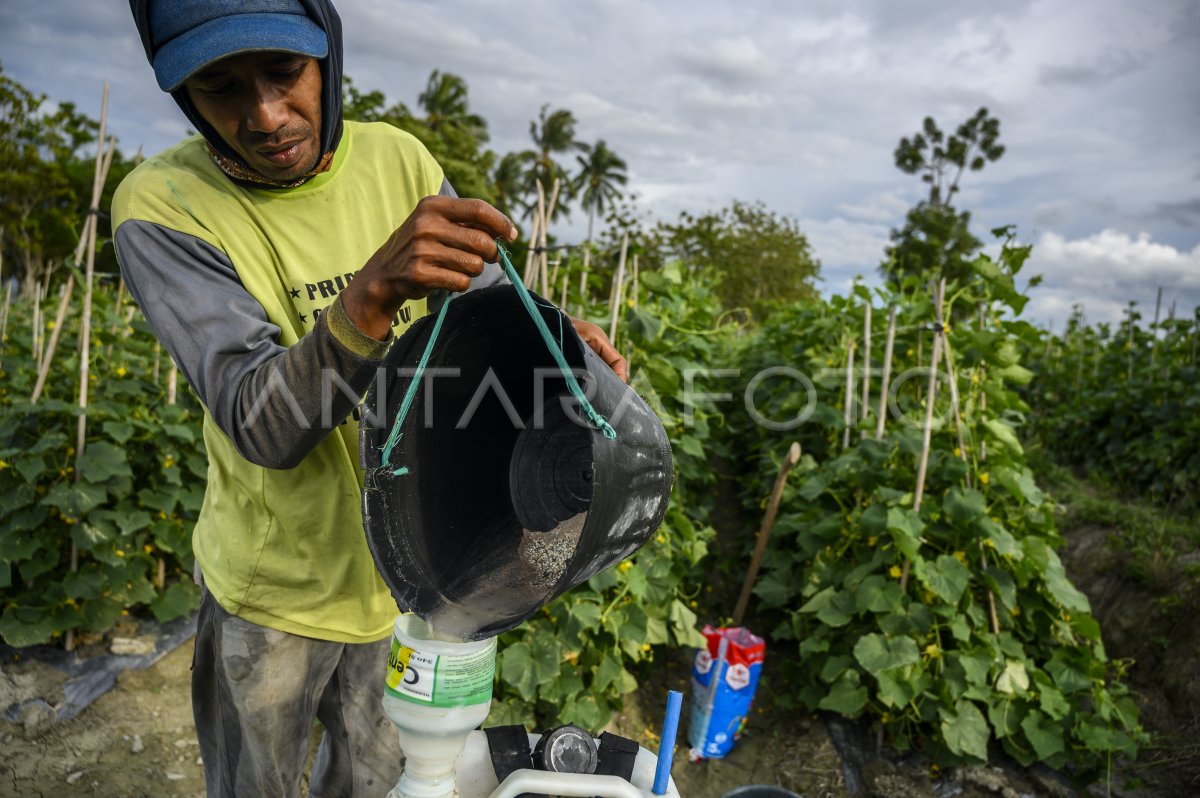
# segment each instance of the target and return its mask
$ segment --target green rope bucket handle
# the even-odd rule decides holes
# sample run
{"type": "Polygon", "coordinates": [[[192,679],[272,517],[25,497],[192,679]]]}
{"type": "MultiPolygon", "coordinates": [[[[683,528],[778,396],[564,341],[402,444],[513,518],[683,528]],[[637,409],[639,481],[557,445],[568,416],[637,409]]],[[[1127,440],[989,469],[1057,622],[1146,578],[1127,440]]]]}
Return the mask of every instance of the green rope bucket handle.
{"type": "MultiPolygon", "coordinates": [[[[561,314],[559,340],[555,340],[540,313],[533,298],[518,275],[502,242],[497,238],[496,243],[498,255],[505,272],[560,370],[570,392],[579,403],[581,409],[591,424],[611,441],[617,437],[617,433],[608,420],[593,407],[584,394],[562,351],[561,314]]],[[[389,467],[392,455],[402,436],[401,429],[415,399],[416,393],[441,329],[453,295],[449,295],[440,309],[424,351],[408,386],[387,441],[382,447],[381,469],[389,467]]],[[[391,470],[392,475],[401,476],[409,472],[408,467],[398,467],[391,470]]]]}

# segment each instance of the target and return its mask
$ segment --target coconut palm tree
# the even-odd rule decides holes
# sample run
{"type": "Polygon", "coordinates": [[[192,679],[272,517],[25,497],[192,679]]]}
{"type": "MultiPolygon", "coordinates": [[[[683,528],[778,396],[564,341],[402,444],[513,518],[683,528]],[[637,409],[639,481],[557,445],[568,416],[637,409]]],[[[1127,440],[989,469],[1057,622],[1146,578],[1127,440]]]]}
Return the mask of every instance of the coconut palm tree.
{"type": "Polygon", "coordinates": [[[580,170],[574,180],[574,193],[580,197],[582,208],[589,213],[587,241],[591,242],[595,215],[612,207],[613,202],[623,194],[616,185],[625,185],[627,180],[625,161],[608,148],[604,140],[598,140],[595,145],[580,144],[584,154],[576,157],[580,170]]]}
{"type": "Polygon", "coordinates": [[[464,80],[459,76],[434,70],[430,76],[425,89],[418,97],[419,104],[426,114],[425,124],[433,132],[443,131],[448,128],[471,135],[482,144],[488,140],[486,121],[480,116],[469,111],[467,86],[464,80]]]}
{"type": "Polygon", "coordinates": [[[564,167],[554,159],[554,155],[580,149],[581,145],[575,139],[576,119],[571,111],[564,109],[557,109],[550,113],[548,104],[540,108],[539,119],[530,123],[530,134],[535,146],[535,159],[527,177],[527,190],[532,194],[535,190],[535,181],[540,180],[548,193],[556,176],[560,181],[560,200],[556,206],[553,219],[567,213],[566,203],[572,183],[564,167]]]}

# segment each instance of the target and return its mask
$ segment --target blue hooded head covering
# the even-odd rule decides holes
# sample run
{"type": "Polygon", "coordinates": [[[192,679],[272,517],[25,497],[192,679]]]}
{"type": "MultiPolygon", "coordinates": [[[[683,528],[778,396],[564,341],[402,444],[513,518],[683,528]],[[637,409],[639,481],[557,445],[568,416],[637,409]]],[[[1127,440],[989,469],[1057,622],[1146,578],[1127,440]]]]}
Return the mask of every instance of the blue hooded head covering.
{"type": "MultiPolygon", "coordinates": [[[[343,61],[342,32],[340,18],[330,0],[297,0],[308,18],[324,32],[328,40],[327,54],[318,61],[322,77],[322,116],[320,137],[322,155],[333,152],[339,144],[342,132],[342,103],[341,92],[343,61]]],[[[202,117],[192,103],[186,88],[181,85],[169,92],[190,122],[217,153],[248,169],[243,160],[202,117]]],[[[148,60],[153,65],[160,46],[156,46],[151,23],[151,6],[172,2],[172,0],[130,0],[131,11],[148,60]]],[[[214,6],[229,6],[228,0],[212,0],[214,6]]]]}

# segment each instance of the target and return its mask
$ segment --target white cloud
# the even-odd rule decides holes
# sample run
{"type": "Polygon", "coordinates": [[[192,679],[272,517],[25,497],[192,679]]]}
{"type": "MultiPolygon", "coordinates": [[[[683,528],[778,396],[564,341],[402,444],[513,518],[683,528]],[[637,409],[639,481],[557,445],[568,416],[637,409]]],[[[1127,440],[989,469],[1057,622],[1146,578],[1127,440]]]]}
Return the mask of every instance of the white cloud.
{"type": "Polygon", "coordinates": [[[1189,250],[1154,241],[1146,232],[1135,236],[1107,229],[1090,236],[1069,240],[1056,233],[1044,233],[1034,246],[1023,273],[1043,275],[1044,284],[1031,290],[1031,301],[1025,313],[1029,318],[1046,323],[1053,319],[1061,324],[1075,304],[1082,304],[1089,321],[1112,322],[1119,320],[1128,301],[1137,301],[1146,317],[1152,317],[1158,288],[1163,287],[1164,309],[1175,301],[1181,315],[1191,315],[1192,309],[1200,304],[1200,244],[1189,250]]]}

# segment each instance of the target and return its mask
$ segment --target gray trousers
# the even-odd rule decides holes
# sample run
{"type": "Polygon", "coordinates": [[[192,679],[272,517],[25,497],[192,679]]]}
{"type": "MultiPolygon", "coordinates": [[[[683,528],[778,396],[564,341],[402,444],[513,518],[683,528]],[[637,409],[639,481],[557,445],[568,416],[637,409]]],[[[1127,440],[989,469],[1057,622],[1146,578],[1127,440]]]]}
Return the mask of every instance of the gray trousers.
{"type": "Polygon", "coordinates": [[[366,644],[344,644],[307,638],[262,627],[229,614],[204,590],[198,620],[192,678],[193,709],[209,798],[293,798],[299,795],[315,716],[325,728],[309,781],[309,795],[315,798],[382,798],[397,782],[403,762],[395,728],[383,712],[381,704],[390,640],[366,644]]]}

